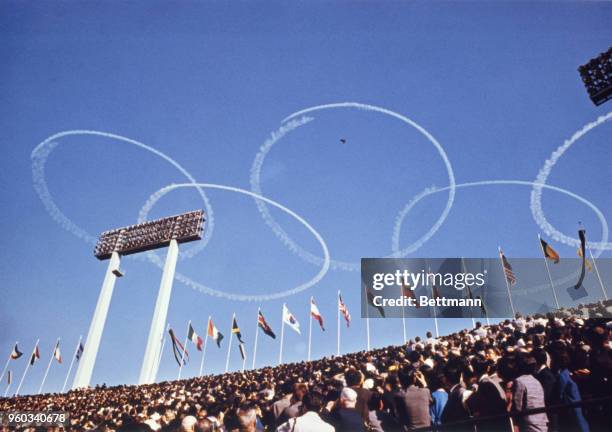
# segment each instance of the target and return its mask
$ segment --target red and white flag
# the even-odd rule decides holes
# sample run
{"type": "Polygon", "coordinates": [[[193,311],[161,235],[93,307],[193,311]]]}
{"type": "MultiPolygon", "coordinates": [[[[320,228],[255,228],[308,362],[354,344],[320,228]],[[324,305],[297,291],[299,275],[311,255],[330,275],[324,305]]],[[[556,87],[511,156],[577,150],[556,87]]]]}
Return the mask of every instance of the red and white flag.
{"type": "Polygon", "coordinates": [[[208,324],[208,336],[215,340],[215,341],[219,348],[221,347],[221,341],[224,337],[224,335],[217,329],[212,320],[213,319],[209,319],[208,324]]]}
{"type": "Polygon", "coordinates": [[[310,313],[312,317],[313,318],[318,321],[319,325],[324,332],[325,330],[323,323],[323,319],[313,297],[311,297],[311,302],[310,313]]]}
{"type": "Polygon", "coordinates": [[[53,356],[57,361],[60,365],[62,362],[62,358],[59,343],[59,339],[55,347],[53,356]]]}
{"type": "Polygon", "coordinates": [[[201,337],[197,334],[190,323],[189,325],[188,338],[190,340],[194,343],[199,351],[202,351],[202,347],[203,341],[201,337]]]}
{"type": "Polygon", "coordinates": [[[350,326],[351,316],[346,306],[343,301],[342,297],[340,293],[338,293],[338,305],[340,313],[342,314],[346,322],[347,328],[350,326]]]}

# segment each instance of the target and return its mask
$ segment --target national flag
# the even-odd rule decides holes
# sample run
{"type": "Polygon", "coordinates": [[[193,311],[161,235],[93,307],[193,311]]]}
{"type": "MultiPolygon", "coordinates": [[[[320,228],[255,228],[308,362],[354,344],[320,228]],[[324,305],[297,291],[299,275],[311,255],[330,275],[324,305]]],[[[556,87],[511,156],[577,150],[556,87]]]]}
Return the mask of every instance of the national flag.
{"type": "Polygon", "coordinates": [[[176,337],[172,329],[169,329],[168,331],[171,339],[174,357],[179,367],[181,364],[186,365],[189,358],[189,354],[185,348],[176,337]]]}
{"type": "MultiPolygon", "coordinates": [[[[587,271],[591,272],[593,269],[593,267],[591,263],[588,259],[585,259],[585,262],[587,271]]],[[[578,248],[577,250],[577,254],[580,258],[584,258],[583,257],[581,248],[578,248]]]]}
{"type": "Polygon", "coordinates": [[[567,288],[567,291],[573,301],[575,301],[588,296],[588,294],[585,288],[581,283],[578,287],[573,287],[571,286],[567,288]]]}
{"type": "Polygon", "coordinates": [[[15,360],[19,358],[23,355],[23,353],[19,351],[18,346],[16,343],[10,355],[11,360],[15,360]]]}
{"type": "Polygon", "coordinates": [[[35,347],[34,351],[33,351],[30,359],[30,363],[31,367],[39,358],[40,360],[40,354],[38,344],[35,347]]]}
{"type": "Polygon", "coordinates": [[[434,299],[436,299],[440,298],[440,296],[439,289],[434,285],[432,289],[432,294],[434,299]]]}
{"type": "Polygon", "coordinates": [[[243,360],[245,359],[246,355],[244,345],[245,344],[242,343],[238,344],[240,354],[243,360]]]}
{"type": "Polygon", "coordinates": [[[541,238],[540,239],[541,245],[544,256],[553,262],[553,263],[558,264],[560,260],[560,258],[558,254],[546,241],[541,238]]]}
{"type": "Polygon", "coordinates": [[[401,292],[402,296],[406,298],[411,298],[415,299],[415,307],[419,309],[420,305],[419,302],[416,302],[416,298],[413,290],[411,289],[409,284],[407,284],[405,280],[402,281],[401,292]]]}
{"type": "Polygon", "coordinates": [[[59,340],[58,340],[54,349],[53,357],[56,359],[59,364],[63,363],[62,362],[62,358],[60,348],[60,344],[59,340]]]}
{"type": "Polygon", "coordinates": [[[376,306],[374,303],[374,295],[370,290],[366,288],[366,297],[368,304],[376,309],[383,318],[385,317],[385,311],[383,307],[381,306],[376,306]]]}
{"type": "Polygon", "coordinates": [[[10,370],[8,370],[7,379],[7,385],[10,386],[12,382],[12,371],[10,370]]]}
{"type": "Polygon", "coordinates": [[[578,231],[580,242],[580,251],[582,259],[581,272],[579,279],[574,287],[577,291],[581,287],[585,276],[586,262],[586,231],[582,228],[578,231]]]}
{"type": "Polygon", "coordinates": [[[299,334],[301,335],[299,322],[296,319],[290,312],[285,304],[283,304],[283,322],[299,334]]]}
{"type": "Polygon", "coordinates": [[[271,328],[266,321],[260,310],[258,313],[258,327],[261,328],[264,333],[270,337],[274,339],[275,339],[275,334],[272,330],[271,328]]]}
{"type": "Polygon", "coordinates": [[[203,341],[201,337],[197,334],[193,328],[191,322],[189,325],[188,335],[188,339],[192,341],[196,346],[198,351],[202,351],[202,347],[203,341]]]}
{"type": "Polygon", "coordinates": [[[77,361],[79,361],[83,353],[84,349],[84,348],[82,344],[83,343],[79,343],[79,346],[75,355],[77,361]]]}
{"type": "Polygon", "coordinates": [[[209,319],[208,326],[208,336],[215,340],[219,348],[221,347],[221,342],[224,337],[224,335],[217,329],[212,320],[213,319],[209,319]]]}
{"type": "Polygon", "coordinates": [[[318,321],[319,325],[324,332],[325,330],[323,323],[323,319],[314,300],[315,299],[311,297],[310,313],[313,318],[318,321]]]}
{"type": "Polygon", "coordinates": [[[510,286],[512,286],[516,284],[517,280],[512,268],[506,257],[501,249],[499,249],[500,258],[502,262],[503,269],[506,280],[510,286]]]}
{"type": "Polygon", "coordinates": [[[340,313],[342,314],[346,322],[347,328],[350,326],[351,317],[349,312],[344,302],[340,293],[338,293],[338,305],[340,313]]]}
{"type": "Polygon", "coordinates": [[[239,326],[238,326],[236,318],[234,317],[231,331],[234,335],[235,333],[238,340],[242,345],[244,342],[242,339],[242,337],[239,326]]]}

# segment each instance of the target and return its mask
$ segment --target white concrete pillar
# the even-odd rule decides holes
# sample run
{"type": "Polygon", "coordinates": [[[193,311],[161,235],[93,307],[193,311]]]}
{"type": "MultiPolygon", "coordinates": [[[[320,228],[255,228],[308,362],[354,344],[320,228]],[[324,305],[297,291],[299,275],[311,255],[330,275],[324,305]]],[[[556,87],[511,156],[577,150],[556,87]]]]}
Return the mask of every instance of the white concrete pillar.
{"type": "Polygon", "coordinates": [[[80,359],[78,368],[76,372],[72,388],[75,389],[89,386],[99,347],[105,323],[117,276],[114,271],[119,269],[120,261],[120,257],[117,252],[113,252],[111,256],[99,296],[94,314],[92,319],[84,346],[83,354],[80,359]]]}
{"type": "Polygon", "coordinates": [[[155,308],[153,316],[139,379],[139,384],[149,384],[155,382],[159,365],[157,359],[164,334],[167,319],[167,315],[179,250],[177,241],[173,239],[170,243],[168,249],[155,308]]]}

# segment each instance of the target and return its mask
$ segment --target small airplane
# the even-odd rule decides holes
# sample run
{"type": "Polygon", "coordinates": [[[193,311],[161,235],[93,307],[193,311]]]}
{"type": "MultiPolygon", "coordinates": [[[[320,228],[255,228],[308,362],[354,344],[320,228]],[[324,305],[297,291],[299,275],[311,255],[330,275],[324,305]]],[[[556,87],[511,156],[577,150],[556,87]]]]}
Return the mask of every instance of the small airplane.
{"type": "Polygon", "coordinates": [[[346,144],[347,142],[348,141],[344,138],[341,138],[340,141],[342,144],[346,144]]]}

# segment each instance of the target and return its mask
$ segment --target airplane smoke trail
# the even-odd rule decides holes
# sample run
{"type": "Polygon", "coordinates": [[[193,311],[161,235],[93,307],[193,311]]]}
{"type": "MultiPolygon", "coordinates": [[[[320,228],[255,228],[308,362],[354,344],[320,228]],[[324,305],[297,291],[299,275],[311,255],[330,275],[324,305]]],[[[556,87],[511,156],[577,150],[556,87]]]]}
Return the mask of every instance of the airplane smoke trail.
{"type": "MultiPolygon", "coordinates": [[[[153,193],[145,203],[139,213],[141,217],[145,220],[149,211],[153,208],[157,201],[166,194],[174,190],[181,188],[194,188],[215,189],[233,192],[246,195],[251,197],[258,201],[262,201],[275,207],[290,215],[312,233],[321,246],[324,259],[319,273],[310,280],[293,288],[276,293],[261,295],[253,295],[229,293],[212,288],[195,281],[180,273],[176,272],[175,278],[184,284],[192,288],[213,296],[225,298],[230,300],[249,301],[254,301],[259,302],[278,299],[298,293],[307,289],[315,285],[323,279],[330,267],[330,254],[326,243],[322,236],[304,219],[292,210],[279,203],[254,192],[236,187],[219,184],[205,183],[186,183],[182,184],[172,184],[164,187],[153,193]]],[[[148,252],[147,255],[153,263],[162,268],[164,263],[157,255],[148,252]]]]}
{"type": "MultiPolygon", "coordinates": [[[[381,113],[390,116],[403,122],[414,128],[433,144],[437,150],[446,168],[449,180],[448,199],[445,207],[438,219],[423,237],[427,241],[441,226],[448,215],[452,207],[455,195],[455,176],[450,162],[441,144],[423,127],[411,119],[403,115],[381,107],[355,102],[336,103],[319,105],[303,109],[290,115],[283,119],[281,127],[268,138],[257,154],[251,168],[251,190],[259,194],[263,194],[261,186],[260,176],[265,157],[276,143],[289,132],[307,123],[295,124],[296,118],[315,111],[340,108],[350,108],[381,113]]],[[[259,212],[266,223],[287,247],[307,262],[317,265],[321,265],[321,258],[305,250],[290,237],[274,219],[263,202],[256,202],[259,212]]],[[[348,262],[331,259],[331,269],[350,271],[360,271],[360,263],[348,262]]]]}
{"type": "MultiPolygon", "coordinates": [[[[405,248],[400,250],[399,243],[402,225],[404,220],[411,210],[425,197],[448,190],[449,187],[436,188],[432,187],[424,190],[411,199],[407,205],[398,213],[395,222],[391,241],[393,254],[397,257],[402,257],[417,250],[424,245],[426,241],[422,241],[422,238],[411,244],[405,248]]],[[[603,214],[593,203],[579,195],[567,190],[554,186],[546,184],[540,184],[541,187],[561,193],[571,197],[589,207],[596,215],[600,221],[602,228],[602,242],[607,242],[609,234],[609,228],[606,220],[603,214]]],[[[464,188],[494,185],[509,185],[536,186],[536,182],[516,180],[487,180],[456,184],[456,188],[464,188]]],[[[522,291],[531,293],[550,288],[549,284],[543,284],[526,288],[522,291]]],[[[555,285],[571,281],[575,281],[578,273],[574,273],[554,281],[555,285]]],[[[594,255],[595,258],[599,257],[603,251],[597,250],[594,255]]]]}
{"type": "MultiPolygon", "coordinates": [[[[534,186],[531,193],[530,207],[533,217],[544,233],[554,240],[577,248],[580,244],[579,240],[566,235],[559,231],[546,220],[542,206],[542,190],[553,168],[564,153],[583,136],[597,127],[612,119],[612,111],[608,113],[599,117],[594,121],[587,124],[575,133],[552,153],[550,158],[546,160],[543,166],[538,173],[534,186]]],[[[612,249],[612,243],[606,241],[607,239],[600,242],[588,242],[589,248],[597,250],[608,250],[612,249]]]]}
{"type": "MultiPolygon", "coordinates": [[[[135,140],[115,134],[100,131],[88,130],[70,130],[57,133],[47,138],[35,147],[31,154],[32,164],[32,176],[34,188],[48,213],[61,227],[90,244],[95,245],[96,238],[77,225],[64,214],[57,206],[47,186],[45,174],[45,165],[50,154],[60,144],[59,139],[68,136],[88,135],[105,137],[139,147],[161,158],[169,163],[185,176],[192,184],[197,182],[194,177],[176,161],[160,151],[154,148],[135,140]]],[[[192,247],[180,253],[179,258],[184,259],[193,257],[205,247],[210,239],[214,228],[214,219],[213,210],[207,197],[202,189],[197,188],[199,194],[203,200],[207,217],[207,229],[202,240],[192,247]]]]}

